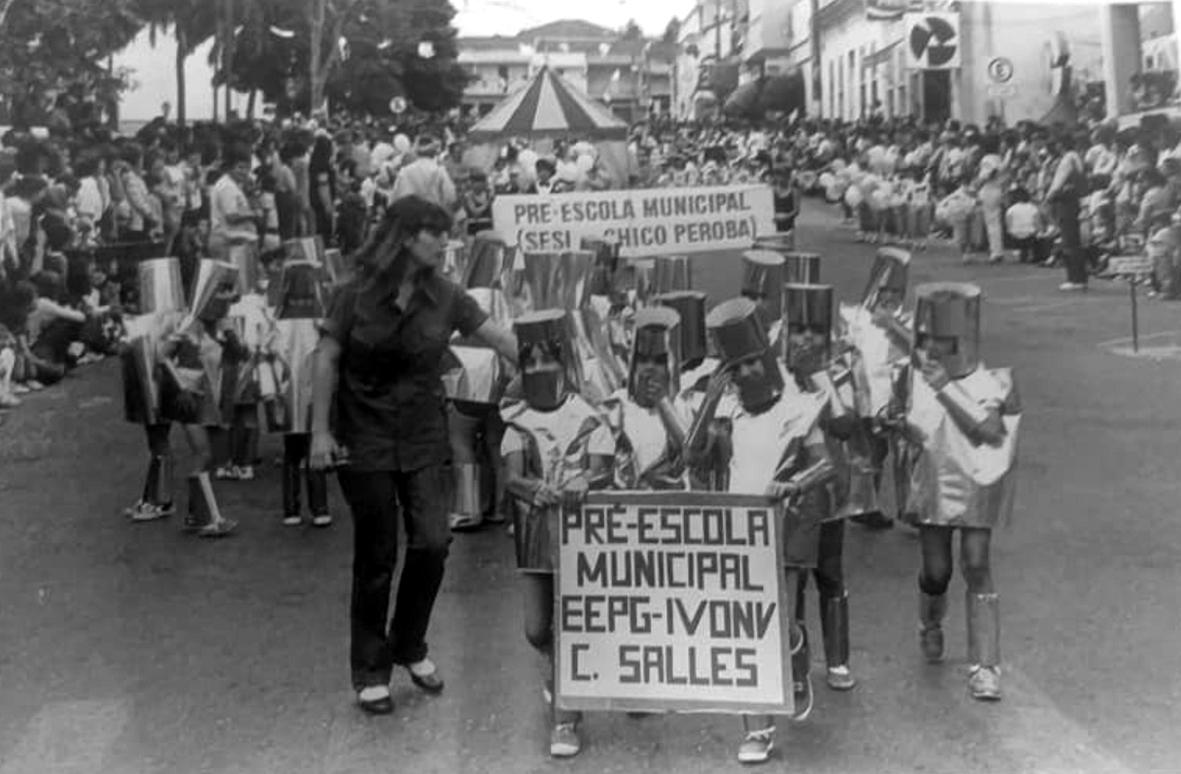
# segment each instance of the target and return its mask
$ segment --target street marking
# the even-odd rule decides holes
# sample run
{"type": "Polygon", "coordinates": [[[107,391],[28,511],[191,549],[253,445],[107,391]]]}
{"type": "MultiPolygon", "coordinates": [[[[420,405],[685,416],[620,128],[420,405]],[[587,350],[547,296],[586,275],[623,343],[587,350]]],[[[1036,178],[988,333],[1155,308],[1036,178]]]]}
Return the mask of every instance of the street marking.
{"type": "Polygon", "coordinates": [[[1111,347],[1108,351],[1114,354],[1135,358],[1157,361],[1172,360],[1181,360],[1181,345],[1173,345],[1150,347],[1141,346],[1138,351],[1129,346],[1111,347]]]}
{"type": "Polygon", "coordinates": [[[1074,305],[1076,299],[1063,300],[1041,304],[1008,307],[1013,311],[1024,312],[1034,312],[1047,311],[1055,309],[1074,305]]]}
{"type": "Polygon", "coordinates": [[[122,732],[130,717],[126,701],[83,700],[53,703],[40,710],[29,722],[25,731],[0,769],[0,774],[88,774],[103,770],[102,764],[103,758],[122,732]]]}
{"type": "MultiPolygon", "coordinates": [[[[1141,342],[1152,340],[1162,337],[1173,335],[1181,334],[1181,329],[1156,332],[1149,334],[1141,334],[1137,337],[1141,342]]],[[[1127,336],[1105,341],[1099,342],[1097,346],[1105,348],[1123,344],[1130,344],[1134,341],[1132,336],[1127,336]]]]}

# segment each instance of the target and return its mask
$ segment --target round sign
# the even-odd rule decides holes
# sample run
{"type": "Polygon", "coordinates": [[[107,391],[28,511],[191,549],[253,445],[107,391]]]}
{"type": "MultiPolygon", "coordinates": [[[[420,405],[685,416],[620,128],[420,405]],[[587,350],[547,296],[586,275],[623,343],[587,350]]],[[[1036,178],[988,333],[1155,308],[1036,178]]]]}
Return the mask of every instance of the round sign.
{"type": "Polygon", "coordinates": [[[1013,63],[1007,57],[995,57],[989,61],[987,68],[988,74],[992,81],[1000,84],[1007,83],[1013,77],[1013,63]]]}
{"type": "Polygon", "coordinates": [[[396,96],[391,99],[389,106],[392,113],[399,114],[405,111],[407,107],[406,99],[400,96],[396,96]]]}

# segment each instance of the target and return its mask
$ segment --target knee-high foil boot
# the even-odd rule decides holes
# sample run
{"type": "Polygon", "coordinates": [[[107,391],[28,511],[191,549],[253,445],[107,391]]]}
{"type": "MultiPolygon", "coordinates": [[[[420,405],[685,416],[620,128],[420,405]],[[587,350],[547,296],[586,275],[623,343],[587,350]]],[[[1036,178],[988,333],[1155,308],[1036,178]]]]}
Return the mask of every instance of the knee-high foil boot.
{"type": "Polygon", "coordinates": [[[458,531],[475,529],[481,525],[483,520],[483,498],[482,489],[483,478],[479,463],[458,463],[453,465],[454,482],[453,497],[450,518],[451,529],[458,531]]]}
{"type": "Polygon", "coordinates": [[[802,623],[796,622],[796,634],[798,638],[791,641],[791,663],[793,687],[794,710],[790,720],[797,722],[801,722],[807,719],[811,712],[813,701],[813,693],[810,672],[810,652],[807,629],[802,623]]]}
{"type": "Polygon", "coordinates": [[[237,523],[222,516],[213,490],[211,478],[208,472],[201,472],[189,477],[189,492],[188,515],[185,521],[185,527],[196,532],[200,537],[219,537],[228,535],[236,528],[237,523]]]}
{"type": "Polygon", "coordinates": [[[851,689],[857,684],[849,668],[850,654],[848,596],[847,592],[835,597],[825,597],[821,599],[822,631],[827,669],[826,682],[832,690],[845,691],[851,689]]]}
{"type": "Polygon", "coordinates": [[[928,663],[938,663],[942,661],[944,656],[944,640],[942,628],[942,622],[947,610],[946,594],[933,595],[920,592],[920,642],[922,653],[928,663]]]}
{"type": "Polygon", "coordinates": [[[306,478],[308,493],[309,508],[311,512],[313,525],[317,527],[329,527],[332,523],[332,517],[328,508],[328,481],[326,472],[322,470],[312,470],[308,468],[306,472],[306,478]]]}
{"type": "Polygon", "coordinates": [[[967,607],[968,655],[970,668],[969,687],[973,698],[980,700],[999,700],[1001,696],[1000,682],[999,623],[998,594],[978,594],[968,592],[966,596],[967,607]]]}
{"type": "Polygon", "coordinates": [[[282,468],[281,482],[283,507],[283,524],[287,526],[297,526],[301,525],[300,474],[300,465],[293,465],[285,462],[282,468]]]}

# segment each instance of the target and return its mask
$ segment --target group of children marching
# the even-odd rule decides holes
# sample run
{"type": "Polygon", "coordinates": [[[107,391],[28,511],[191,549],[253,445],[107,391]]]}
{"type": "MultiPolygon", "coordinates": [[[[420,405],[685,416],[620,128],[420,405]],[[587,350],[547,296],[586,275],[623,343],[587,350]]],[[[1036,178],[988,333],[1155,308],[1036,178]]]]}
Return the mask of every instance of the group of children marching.
{"type": "MultiPolygon", "coordinates": [[[[798,516],[784,521],[784,569],[793,611],[788,620],[795,721],[806,719],[812,707],[809,637],[803,621],[808,575],[815,579],[828,687],[843,692],[857,685],[850,663],[850,612],[842,559],[846,518],[883,517],[883,465],[892,458],[896,509],[920,531],[919,622],[921,652],[931,663],[942,660],[953,534],[959,530],[966,591],[970,693],[979,700],[1000,698],[999,619],[989,563],[990,531],[1011,512],[1020,405],[1009,370],[985,368],[979,354],[981,292],[973,285],[938,283],[918,286],[913,315],[903,313],[910,254],[890,247],[879,250],[862,300],[837,307],[833,287],[820,284],[821,256],[792,251],[789,240],[771,240],[744,254],[741,296],[707,308],[707,295],[693,290],[691,264],[685,257],[658,257],[650,262],[624,262],[613,245],[595,241],[569,253],[514,255],[491,231],[477,235],[470,249],[449,254],[448,270],[494,319],[513,326],[519,346],[519,372],[513,379],[494,352],[464,339],[453,342],[454,366],[442,377],[451,402],[455,528],[472,525],[507,502],[523,584],[526,638],[542,657],[543,694],[551,712],[550,754],[571,757],[581,749],[580,715],[557,707],[554,684],[556,522],[563,507],[576,507],[589,490],[703,490],[768,496],[798,516]]],[[[301,524],[301,477],[305,477],[313,525],[330,525],[325,474],[304,469],[310,430],[311,358],[324,308],[321,295],[344,266],[312,240],[292,241],[275,288],[251,279],[232,263],[202,260],[189,299],[183,298],[176,259],[152,259],[141,266],[142,314],[128,320],[129,339],[123,361],[127,419],[145,426],[150,460],[143,492],[127,515],[148,522],[174,512],[170,426],[179,424],[194,453],[185,526],[200,536],[227,536],[236,525],[219,509],[212,480],[242,475],[251,462],[261,406],[268,430],[284,433],[283,521],[301,524]]],[[[744,764],[768,761],[774,745],[774,717],[748,714],[736,755],[744,764]]]]}
{"type": "Polygon", "coordinates": [[[125,414],[127,420],[145,426],[150,460],[141,497],[125,512],[135,522],[153,521],[175,513],[171,427],[179,424],[194,457],[189,483],[185,528],[202,537],[221,537],[233,533],[237,523],[221,513],[213,481],[252,479],[262,415],[268,431],[284,433],[282,489],[283,524],[295,526],[302,524],[300,495],[305,478],[312,525],[323,527],[331,525],[326,474],[306,467],[310,437],[311,355],[319,336],[318,322],[324,313],[324,293],[344,267],[337,251],[324,251],[318,238],[291,240],[274,287],[260,266],[245,272],[235,262],[201,259],[188,299],[182,289],[179,261],[174,258],[151,259],[139,265],[140,314],[126,317],[127,341],[122,356],[125,414]]]}
{"type": "MultiPolygon", "coordinates": [[[[575,755],[581,748],[580,714],[558,708],[554,695],[556,521],[563,507],[576,507],[588,490],[708,490],[768,496],[799,516],[785,521],[784,569],[793,606],[789,633],[795,721],[806,719],[812,707],[809,637],[803,623],[807,576],[816,578],[827,683],[835,691],[849,690],[857,684],[850,665],[849,603],[842,563],[845,518],[882,513],[883,465],[893,458],[896,508],[919,531],[922,550],[919,615],[920,650],[931,663],[943,660],[943,620],[952,564],[952,536],[960,531],[967,607],[970,692],[978,700],[1000,699],[999,623],[988,558],[991,530],[1011,512],[1019,406],[1010,372],[984,367],[979,355],[981,290],[970,284],[921,284],[912,316],[903,312],[910,253],[888,247],[879,251],[861,302],[840,306],[839,336],[834,288],[820,283],[821,257],[781,247],[746,252],[741,296],[707,308],[707,295],[693,290],[689,259],[674,256],[628,263],[603,242],[567,254],[521,255],[515,265],[494,235],[481,234],[456,277],[492,316],[512,323],[519,343],[519,377],[510,381],[490,357],[459,345],[456,370],[447,379],[449,395],[470,414],[481,412],[487,429],[454,440],[457,459],[479,461],[475,438],[499,438],[500,457],[456,476],[456,518],[474,519],[494,508],[500,492],[511,505],[517,562],[524,581],[526,638],[542,657],[543,694],[551,712],[550,753],[557,758],[575,755]]],[[[747,714],[737,756],[744,764],[768,761],[774,744],[774,718],[747,714]]]]}

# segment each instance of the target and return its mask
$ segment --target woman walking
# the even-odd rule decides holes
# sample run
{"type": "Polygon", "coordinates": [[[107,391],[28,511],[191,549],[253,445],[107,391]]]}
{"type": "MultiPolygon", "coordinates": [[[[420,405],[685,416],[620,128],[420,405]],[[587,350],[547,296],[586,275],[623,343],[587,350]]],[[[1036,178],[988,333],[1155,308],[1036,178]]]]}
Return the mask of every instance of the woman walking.
{"type": "Polygon", "coordinates": [[[358,256],[359,277],[339,289],[325,320],[315,357],[310,467],[318,471],[337,464],[340,485],[355,522],[350,657],[353,684],[361,709],[374,714],[392,713],[389,685],[393,665],[405,666],[415,684],[427,692],[441,692],[444,682],[428,655],[425,634],[443,575],[450,538],[449,517],[452,476],[445,393],[441,378],[447,346],[454,332],[478,338],[515,364],[518,353],[515,336],[491,322],[470,295],[440,275],[451,222],[446,210],[411,195],[395,202],[358,256]],[[399,509],[404,520],[408,543],[393,619],[389,620],[389,598],[396,560],[399,509]],[[330,412],[335,416],[336,428],[329,427],[330,412]]]}

